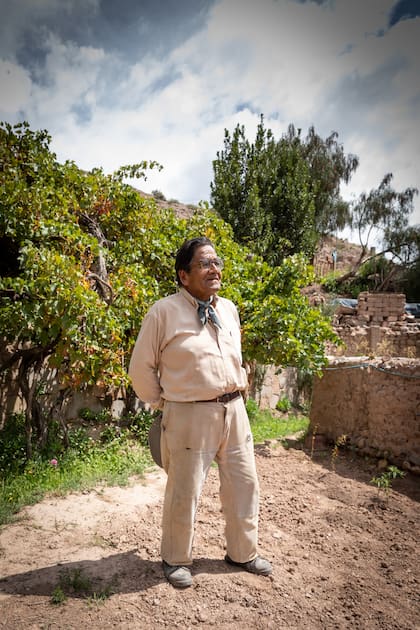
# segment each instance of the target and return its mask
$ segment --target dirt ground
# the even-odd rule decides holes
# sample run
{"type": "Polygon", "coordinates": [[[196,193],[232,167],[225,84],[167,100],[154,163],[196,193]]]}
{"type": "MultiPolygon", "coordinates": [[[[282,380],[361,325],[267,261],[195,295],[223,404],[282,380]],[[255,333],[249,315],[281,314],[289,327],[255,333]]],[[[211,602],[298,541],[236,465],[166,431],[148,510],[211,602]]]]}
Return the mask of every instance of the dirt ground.
{"type": "Polygon", "coordinates": [[[197,515],[192,588],[176,590],[163,579],[159,555],[160,525],[164,475],[158,468],[128,488],[98,489],[92,492],[48,499],[23,511],[19,521],[0,530],[0,628],[15,629],[143,629],[213,627],[225,629],[321,629],[402,630],[420,628],[420,563],[418,542],[420,479],[410,476],[395,481],[387,503],[378,499],[377,490],[368,482],[376,472],[375,464],[341,452],[333,471],[330,451],[311,453],[278,445],[256,447],[261,492],[260,553],[273,562],[273,575],[268,578],[251,575],[223,563],[223,519],[219,509],[217,468],[211,470],[197,515]],[[52,604],[52,594],[61,584],[68,597],[62,604],[52,604]],[[87,593],[81,590],[76,578],[89,578],[87,593]]]}

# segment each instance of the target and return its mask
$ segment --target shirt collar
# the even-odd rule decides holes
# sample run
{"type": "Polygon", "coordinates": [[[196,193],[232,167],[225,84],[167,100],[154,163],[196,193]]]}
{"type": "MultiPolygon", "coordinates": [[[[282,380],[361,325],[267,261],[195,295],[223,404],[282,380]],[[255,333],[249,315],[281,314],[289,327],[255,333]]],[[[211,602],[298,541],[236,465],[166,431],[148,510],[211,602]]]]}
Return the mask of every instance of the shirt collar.
{"type": "MultiPolygon", "coordinates": [[[[198,304],[196,298],[189,293],[184,287],[179,287],[179,291],[188,301],[190,303],[195,307],[198,307],[198,304]]],[[[218,299],[218,296],[214,293],[212,301],[212,305],[215,307],[217,303],[218,299]]]]}

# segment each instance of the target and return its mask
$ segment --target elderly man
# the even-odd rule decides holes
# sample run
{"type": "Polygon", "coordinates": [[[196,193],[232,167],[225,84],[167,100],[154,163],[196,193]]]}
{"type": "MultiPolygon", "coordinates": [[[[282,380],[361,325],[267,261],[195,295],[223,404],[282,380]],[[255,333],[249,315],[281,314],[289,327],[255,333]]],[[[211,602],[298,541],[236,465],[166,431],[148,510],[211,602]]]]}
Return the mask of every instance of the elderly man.
{"type": "Polygon", "coordinates": [[[246,373],[242,365],[239,315],[232,301],[217,296],[221,283],[222,260],[218,258],[211,241],[203,236],[186,241],[177,253],[175,267],[179,291],[155,303],[144,318],[131,359],[129,370],[134,389],[140,399],[163,411],[161,442],[162,464],[167,474],[162,523],[161,553],[165,577],[175,587],[183,588],[192,585],[191,572],[195,514],[199,498],[211,463],[215,460],[218,465],[220,481],[220,498],[225,520],[226,551],[225,562],[252,573],[265,576],[271,573],[271,564],[257,554],[258,504],[258,483],[255,466],[252,436],[242,394],[247,385],[246,373]]]}

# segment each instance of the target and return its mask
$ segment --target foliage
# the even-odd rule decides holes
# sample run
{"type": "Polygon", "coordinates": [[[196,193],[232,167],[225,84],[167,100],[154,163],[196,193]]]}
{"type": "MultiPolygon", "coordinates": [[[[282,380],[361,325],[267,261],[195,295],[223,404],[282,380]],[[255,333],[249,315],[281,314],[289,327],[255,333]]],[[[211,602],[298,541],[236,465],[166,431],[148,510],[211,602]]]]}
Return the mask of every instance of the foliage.
{"type": "Polygon", "coordinates": [[[306,297],[302,295],[301,289],[313,280],[313,269],[307,265],[303,256],[295,255],[284,260],[281,266],[265,270],[264,280],[255,287],[253,301],[244,303],[243,329],[245,338],[244,355],[248,360],[253,359],[262,364],[286,365],[298,367],[311,372],[318,371],[326,362],[324,347],[327,340],[340,343],[338,337],[331,332],[330,318],[322,315],[319,309],[311,307],[306,297]]]}
{"type": "Polygon", "coordinates": [[[378,264],[382,265],[382,280],[374,289],[378,291],[387,290],[394,275],[403,271],[408,279],[410,270],[418,267],[420,260],[420,226],[409,226],[409,216],[413,210],[413,198],[419,193],[416,188],[410,187],[400,192],[394,190],[391,184],[393,175],[389,173],[384,176],[377,189],[373,189],[368,193],[362,193],[351,209],[352,219],[352,228],[358,232],[361,249],[360,256],[351,270],[335,280],[341,290],[345,283],[354,282],[353,278],[363,276],[362,264],[366,269],[367,265],[378,264]],[[379,244],[379,250],[368,256],[370,238],[376,234],[376,239],[379,244]]]}
{"type": "Polygon", "coordinates": [[[392,486],[392,482],[397,478],[401,478],[405,476],[405,473],[395,466],[392,465],[387,467],[387,470],[380,475],[376,476],[371,479],[370,483],[376,486],[378,490],[378,494],[383,492],[387,499],[392,486]]]}
{"type": "Polygon", "coordinates": [[[128,431],[124,431],[108,443],[96,443],[85,437],[81,440],[79,435],[67,450],[57,454],[56,458],[49,460],[37,454],[21,468],[13,467],[1,471],[0,504],[0,524],[11,521],[12,517],[22,506],[36,502],[48,493],[52,492],[59,494],[74,490],[88,489],[98,484],[125,485],[131,475],[142,475],[151,462],[150,456],[137,439],[133,439],[128,431]]]}
{"type": "Polygon", "coordinates": [[[0,474],[2,475],[7,472],[18,471],[22,469],[26,463],[25,419],[23,414],[11,414],[0,432],[0,474]]]}
{"type": "Polygon", "coordinates": [[[273,416],[270,410],[260,410],[257,403],[253,398],[248,398],[246,404],[247,412],[249,417],[252,432],[255,443],[260,443],[268,439],[280,439],[288,435],[306,431],[309,424],[309,419],[304,416],[296,416],[291,414],[286,418],[280,418],[273,416]]]}
{"type": "MultiPolygon", "coordinates": [[[[54,436],[58,439],[57,425],[63,428],[62,438],[67,447],[73,437],[66,434],[64,417],[67,402],[74,393],[98,387],[109,404],[117,393],[129,402],[131,393],[127,370],[129,358],[143,317],[153,302],[175,290],[174,256],[183,239],[201,234],[212,239],[225,262],[223,295],[237,303],[244,326],[244,358],[264,363],[291,364],[318,370],[325,361],[324,341],[334,338],[329,321],[301,295],[300,288],[311,279],[311,271],[302,258],[293,257],[274,268],[233,240],[232,227],[201,203],[188,221],[176,217],[172,210],[159,208],[153,198],[144,199],[123,179],[144,176],[148,168],[162,168],[153,161],[122,167],[109,176],[100,169],[84,172],[71,162],[60,164],[49,148],[50,138],[46,131],[31,131],[26,122],[15,126],[0,123],[0,147],[2,167],[0,174],[0,240],[3,247],[0,259],[0,336],[5,342],[6,351],[0,369],[4,384],[12,375],[26,404],[25,419],[25,457],[29,460],[34,452],[45,453],[54,436]]],[[[107,439],[113,439],[112,431],[108,431],[107,439]]]]}
{"type": "Polygon", "coordinates": [[[301,139],[300,131],[290,125],[286,134],[276,141],[271,131],[264,128],[263,115],[257,130],[255,143],[250,143],[246,137],[244,126],[237,125],[232,135],[225,129],[224,148],[213,162],[214,180],[211,184],[211,197],[215,210],[232,225],[234,236],[239,242],[248,244],[270,264],[279,264],[285,256],[301,252],[312,257],[320,233],[343,227],[349,222],[348,206],[339,196],[340,181],[348,182],[358,163],[356,156],[346,156],[337,141],[337,133],[333,133],[323,141],[311,126],[305,140],[301,139]]]}
{"type": "Polygon", "coordinates": [[[68,597],[77,594],[77,596],[87,598],[89,602],[98,604],[102,603],[114,593],[113,587],[110,583],[99,591],[94,590],[91,578],[85,574],[82,568],[77,567],[71,570],[64,570],[60,572],[59,584],[54,589],[51,595],[51,603],[55,605],[60,605],[65,603],[68,597]]]}
{"type": "Polygon", "coordinates": [[[334,130],[324,141],[315,131],[313,125],[309,129],[305,141],[300,140],[300,129],[297,133],[291,124],[288,131],[290,142],[300,141],[300,147],[303,156],[309,166],[315,206],[315,223],[316,231],[321,234],[331,233],[345,228],[351,220],[351,214],[349,206],[340,196],[340,186],[342,182],[347,184],[358,167],[359,163],[358,157],[352,154],[345,155],[343,147],[338,141],[338,134],[334,130]]]}
{"type": "Polygon", "coordinates": [[[153,412],[143,409],[136,413],[127,417],[129,430],[132,435],[136,437],[140,444],[144,446],[148,446],[148,435],[150,427],[159,412],[153,412]]]}
{"type": "Polygon", "coordinates": [[[54,605],[58,605],[56,606],[63,604],[66,600],[67,598],[63,590],[60,586],[57,586],[53,591],[52,595],[51,596],[51,603],[54,605]]]}
{"type": "MultiPolygon", "coordinates": [[[[140,174],[145,167],[156,165],[144,163],[120,169],[112,176],[106,176],[98,169],[88,173],[82,172],[72,163],[58,164],[48,147],[50,139],[46,132],[31,132],[25,123],[12,128],[7,124],[0,128],[2,166],[0,202],[0,237],[6,245],[6,256],[17,251],[12,268],[2,268],[0,280],[0,335],[8,344],[11,351],[2,366],[2,373],[17,368],[20,390],[26,402],[27,453],[30,457],[33,429],[41,445],[46,443],[48,423],[41,410],[37,391],[42,383],[42,368],[46,362],[56,373],[63,400],[67,392],[97,384],[109,391],[128,384],[126,370],[127,340],[132,338],[148,304],[167,289],[168,279],[155,272],[156,264],[146,262],[151,255],[157,258],[167,243],[165,238],[160,239],[160,245],[152,255],[153,240],[146,236],[147,226],[156,216],[146,202],[120,180],[126,174],[140,174]],[[133,236],[138,230],[139,237],[133,250],[133,236]]],[[[164,220],[169,223],[171,218],[158,215],[155,224],[156,233],[164,220]]],[[[172,218],[175,233],[178,223],[172,218]]]]}
{"type": "Polygon", "coordinates": [[[289,412],[292,408],[292,404],[288,397],[285,396],[278,400],[278,401],[276,405],[276,409],[279,411],[284,412],[289,412]]]}
{"type": "Polygon", "coordinates": [[[374,256],[359,266],[357,274],[353,275],[349,275],[345,278],[337,272],[331,273],[323,279],[322,285],[329,293],[345,295],[352,298],[357,298],[360,292],[366,291],[373,292],[388,290],[398,290],[401,274],[392,261],[382,255],[374,256]]]}
{"type": "Polygon", "coordinates": [[[153,197],[157,200],[164,201],[166,201],[166,198],[164,194],[159,190],[153,190],[152,193],[153,197]]]}

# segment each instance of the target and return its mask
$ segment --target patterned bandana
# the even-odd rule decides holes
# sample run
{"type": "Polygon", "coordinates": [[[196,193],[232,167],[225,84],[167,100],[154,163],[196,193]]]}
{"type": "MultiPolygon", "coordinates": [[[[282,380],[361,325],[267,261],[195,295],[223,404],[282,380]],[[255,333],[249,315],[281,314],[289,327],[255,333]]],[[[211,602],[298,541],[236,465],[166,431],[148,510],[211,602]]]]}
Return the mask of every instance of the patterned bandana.
{"type": "Polygon", "coordinates": [[[215,312],[214,308],[211,306],[212,298],[206,301],[196,300],[199,305],[197,310],[199,318],[204,327],[207,322],[209,318],[212,321],[214,325],[221,329],[221,325],[220,321],[215,312]]]}

